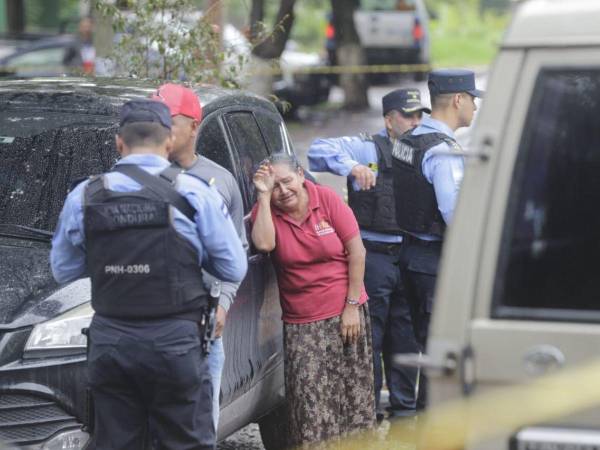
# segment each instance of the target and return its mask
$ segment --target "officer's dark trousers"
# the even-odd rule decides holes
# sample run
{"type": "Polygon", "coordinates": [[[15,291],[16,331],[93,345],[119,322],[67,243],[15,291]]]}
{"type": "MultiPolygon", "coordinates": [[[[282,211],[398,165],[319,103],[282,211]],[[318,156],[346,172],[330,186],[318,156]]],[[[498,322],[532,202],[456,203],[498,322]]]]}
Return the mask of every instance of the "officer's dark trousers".
{"type": "MultiPolygon", "coordinates": [[[[418,346],[418,351],[425,353],[426,349],[429,326],[433,304],[434,293],[442,244],[441,241],[428,242],[415,238],[407,237],[403,245],[400,257],[400,269],[412,317],[413,324],[418,346]]],[[[417,403],[417,411],[425,408],[427,400],[427,379],[423,371],[420,371],[417,403]]]]}
{"type": "Polygon", "coordinates": [[[377,411],[381,413],[380,402],[380,394],[383,382],[382,355],[385,369],[385,377],[390,396],[390,414],[399,416],[412,414],[415,410],[415,388],[417,372],[414,368],[395,367],[392,361],[393,355],[399,353],[416,353],[418,349],[414,334],[410,309],[406,299],[398,265],[401,248],[401,244],[390,244],[376,243],[364,240],[364,244],[367,250],[365,272],[365,285],[369,298],[369,309],[371,318],[376,405],[377,411]]]}
{"type": "Polygon", "coordinates": [[[95,435],[97,439],[96,450],[141,450],[146,440],[149,426],[159,449],[180,450],[195,449],[202,450],[215,449],[215,433],[212,416],[212,386],[207,364],[201,352],[198,325],[192,321],[176,319],[165,319],[150,321],[127,321],[110,319],[96,315],[90,327],[91,344],[88,364],[90,381],[95,404],[95,435]]]}

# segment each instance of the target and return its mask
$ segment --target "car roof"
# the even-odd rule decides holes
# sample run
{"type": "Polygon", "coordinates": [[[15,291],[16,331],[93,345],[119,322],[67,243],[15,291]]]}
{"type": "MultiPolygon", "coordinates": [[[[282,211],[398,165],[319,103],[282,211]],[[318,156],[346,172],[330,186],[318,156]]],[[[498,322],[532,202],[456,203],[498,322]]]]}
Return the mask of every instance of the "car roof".
{"type": "Polygon", "coordinates": [[[544,47],[559,47],[600,45],[600,3],[596,0],[531,0],[519,2],[515,6],[516,10],[511,23],[506,32],[503,43],[503,48],[544,47]]]}
{"type": "MultiPolygon", "coordinates": [[[[77,78],[58,77],[54,78],[43,78],[4,80],[0,80],[0,109],[9,104],[14,107],[29,107],[35,104],[36,108],[70,111],[80,111],[84,113],[92,114],[117,115],[121,105],[127,101],[136,98],[146,98],[156,90],[160,83],[156,81],[112,78],[77,78]]],[[[223,88],[211,85],[198,85],[192,87],[199,97],[205,116],[218,109],[243,105],[246,108],[261,108],[277,114],[277,109],[273,103],[257,95],[246,91],[223,88]]]]}

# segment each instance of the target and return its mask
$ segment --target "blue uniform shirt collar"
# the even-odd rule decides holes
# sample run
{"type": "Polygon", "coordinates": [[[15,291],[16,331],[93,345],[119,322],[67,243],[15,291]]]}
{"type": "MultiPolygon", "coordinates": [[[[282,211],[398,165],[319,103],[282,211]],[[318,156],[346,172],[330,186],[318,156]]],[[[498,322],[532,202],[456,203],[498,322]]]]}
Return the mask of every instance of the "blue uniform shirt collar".
{"type": "Polygon", "coordinates": [[[434,119],[430,117],[424,117],[421,122],[421,124],[414,130],[433,132],[430,130],[443,133],[452,138],[455,138],[454,131],[445,123],[441,121],[434,119]]]}
{"type": "Polygon", "coordinates": [[[116,165],[123,164],[131,164],[147,166],[156,167],[166,167],[170,165],[169,161],[167,159],[155,154],[131,154],[117,161],[116,165]]]}

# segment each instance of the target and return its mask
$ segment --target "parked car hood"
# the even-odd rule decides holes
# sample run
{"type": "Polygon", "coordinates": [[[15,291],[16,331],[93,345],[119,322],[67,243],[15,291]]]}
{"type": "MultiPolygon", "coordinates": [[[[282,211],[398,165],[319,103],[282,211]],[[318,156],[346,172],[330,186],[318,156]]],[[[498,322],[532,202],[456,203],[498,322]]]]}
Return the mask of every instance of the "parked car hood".
{"type": "Polygon", "coordinates": [[[62,286],[58,285],[53,279],[49,263],[49,245],[45,243],[39,243],[24,239],[0,238],[0,329],[13,329],[32,325],[52,318],[90,299],[89,281],[85,280],[62,286]]]}

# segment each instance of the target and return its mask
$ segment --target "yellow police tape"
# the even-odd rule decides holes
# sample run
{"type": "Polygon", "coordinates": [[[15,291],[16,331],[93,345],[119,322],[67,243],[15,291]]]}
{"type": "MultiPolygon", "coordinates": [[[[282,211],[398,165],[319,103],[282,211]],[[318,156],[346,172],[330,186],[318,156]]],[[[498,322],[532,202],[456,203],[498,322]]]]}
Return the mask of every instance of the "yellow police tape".
{"type": "MultiPolygon", "coordinates": [[[[393,450],[404,449],[433,450],[461,450],[468,444],[472,444],[504,435],[511,435],[520,428],[529,425],[538,424],[589,408],[600,406],[600,360],[588,364],[537,379],[535,381],[511,386],[491,389],[485,392],[467,398],[449,402],[432,408],[417,419],[407,419],[393,423],[384,438],[379,432],[368,432],[325,445],[328,450],[393,450]]],[[[509,447],[507,442],[497,450],[505,450],[509,447]]]]}
{"type": "Polygon", "coordinates": [[[428,64],[397,64],[393,65],[390,64],[386,65],[363,65],[341,66],[316,66],[298,67],[284,70],[274,67],[275,68],[255,69],[250,71],[254,75],[281,75],[282,73],[307,74],[357,74],[380,73],[402,73],[429,72],[432,67],[428,64]]]}

